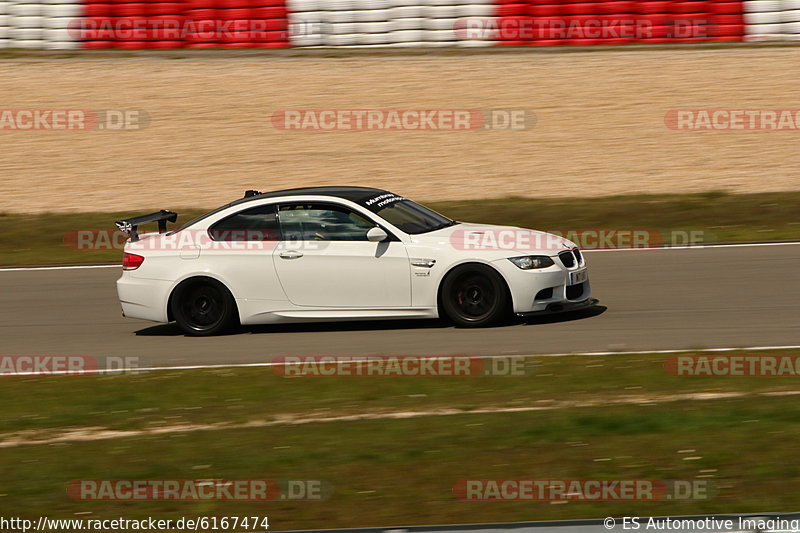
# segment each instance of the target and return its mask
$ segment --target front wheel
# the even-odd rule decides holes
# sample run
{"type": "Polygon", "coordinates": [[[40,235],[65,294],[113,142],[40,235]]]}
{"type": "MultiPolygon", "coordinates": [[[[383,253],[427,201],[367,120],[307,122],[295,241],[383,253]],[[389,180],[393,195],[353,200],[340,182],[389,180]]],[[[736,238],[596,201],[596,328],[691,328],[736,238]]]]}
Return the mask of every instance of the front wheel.
{"type": "Polygon", "coordinates": [[[489,266],[476,265],[461,268],[447,276],[442,287],[442,307],[448,317],[459,327],[481,327],[496,324],[509,315],[509,296],[505,283],[497,272],[489,266]]]}
{"type": "Polygon", "coordinates": [[[235,303],[229,291],[219,282],[209,279],[204,279],[186,282],[177,288],[171,303],[171,310],[177,324],[184,333],[194,336],[210,336],[220,334],[232,326],[237,316],[235,303]]]}

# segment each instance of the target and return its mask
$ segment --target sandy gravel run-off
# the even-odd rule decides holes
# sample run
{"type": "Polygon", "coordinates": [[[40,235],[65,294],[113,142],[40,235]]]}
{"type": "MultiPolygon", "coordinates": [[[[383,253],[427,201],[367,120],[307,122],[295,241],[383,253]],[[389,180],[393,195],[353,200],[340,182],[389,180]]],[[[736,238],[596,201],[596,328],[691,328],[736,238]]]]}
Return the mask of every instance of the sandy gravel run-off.
{"type": "Polygon", "coordinates": [[[247,188],[271,189],[318,184],[355,184],[383,187],[423,200],[523,196],[551,197],[726,190],[733,192],[800,190],[800,131],[720,132],[678,132],[664,127],[664,112],[675,108],[800,109],[797,69],[800,64],[800,48],[692,49],[562,53],[468,54],[463,55],[315,57],[231,56],[173,59],[166,56],[0,59],[0,92],[3,109],[145,109],[151,117],[151,126],[139,132],[84,131],[78,132],[0,131],[0,212],[129,210],[148,208],[213,207],[237,197],[247,188]],[[286,132],[273,129],[269,119],[273,110],[338,108],[486,109],[515,108],[532,109],[539,118],[535,128],[525,131],[461,132],[286,132]]]}

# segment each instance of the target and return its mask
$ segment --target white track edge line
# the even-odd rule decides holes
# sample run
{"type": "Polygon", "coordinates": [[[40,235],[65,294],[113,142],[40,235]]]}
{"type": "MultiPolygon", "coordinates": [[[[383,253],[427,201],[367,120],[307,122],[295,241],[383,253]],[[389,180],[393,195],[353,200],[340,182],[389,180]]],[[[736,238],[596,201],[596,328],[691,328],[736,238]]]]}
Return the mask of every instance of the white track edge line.
{"type": "Polygon", "coordinates": [[[743,243],[696,245],[673,246],[632,248],[618,248],[596,249],[581,249],[581,252],[586,253],[611,252],[653,251],[668,250],[692,250],[703,249],[708,250],[722,248],[762,247],[773,246],[783,246],[800,245],[800,241],[787,242],[743,243]]]}
{"type": "Polygon", "coordinates": [[[112,265],[83,265],[61,266],[26,267],[0,268],[0,272],[38,271],[68,270],[91,269],[116,268],[121,268],[121,264],[116,264],[112,265]]]}
{"type": "MultiPolygon", "coordinates": [[[[526,358],[547,357],[565,357],[574,356],[578,357],[636,355],[649,355],[687,353],[714,353],[738,351],[764,351],[787,350],[800,350],[800,345],[786,345],[784,346],[728,347],[720,348],[690,349],[646,350],[593,352],[571,352],[548,354],[514,354],[481,356],[453,355],[424,356],[418,355],[399,355],[394,357],[427,357],[436,358],[473,357],[483,359],[488,359],[518,357],[526,358]]],[[[238,368],[255,368],[284,366],[297,363],[277,362],[262,362],[258,363],[242,363],[174,366],[146,367],[123,369],[98,369],[87,372],[86,375],[97,374],[118,374],[153,371],[173,371],[206,370],[238,368]]],[[[8,374],[0,374],[0,378],[49,376],[54,375],[81,375],[76,372],[65,371],[40,372],[24,372],[8,374]]],[[[316,357],[351,357],[355,359],[371,357],[391,357],[393,356],[341,356],[325,355],[316,357]]]]}

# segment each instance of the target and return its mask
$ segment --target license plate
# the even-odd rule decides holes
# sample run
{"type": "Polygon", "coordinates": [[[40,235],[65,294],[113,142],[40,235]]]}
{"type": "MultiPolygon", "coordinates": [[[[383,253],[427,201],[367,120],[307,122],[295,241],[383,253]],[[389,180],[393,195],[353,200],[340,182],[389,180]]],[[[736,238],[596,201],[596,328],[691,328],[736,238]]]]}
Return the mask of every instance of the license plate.
{"type": "Polygon", "coordinates": [[[569,285],[574,285],[582,283],[588,280],[588,270],[582,269],[574,272],[570,272],[570,281],[569,285]]]}

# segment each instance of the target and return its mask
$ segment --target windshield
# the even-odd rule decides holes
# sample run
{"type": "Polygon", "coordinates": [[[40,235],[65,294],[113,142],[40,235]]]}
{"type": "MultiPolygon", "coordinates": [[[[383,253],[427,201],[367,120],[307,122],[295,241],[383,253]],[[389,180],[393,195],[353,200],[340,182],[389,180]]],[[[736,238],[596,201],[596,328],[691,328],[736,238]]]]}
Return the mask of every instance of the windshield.
{"type": "Polygon", "coordinates": [[[421,234],[457,224],[458,223],[424,206],[407,199],[392,202],[377,210],[376,213],[388,222],[407,234],[421,234]]]}

